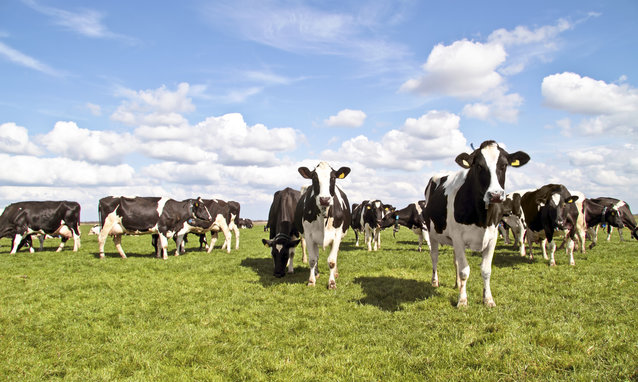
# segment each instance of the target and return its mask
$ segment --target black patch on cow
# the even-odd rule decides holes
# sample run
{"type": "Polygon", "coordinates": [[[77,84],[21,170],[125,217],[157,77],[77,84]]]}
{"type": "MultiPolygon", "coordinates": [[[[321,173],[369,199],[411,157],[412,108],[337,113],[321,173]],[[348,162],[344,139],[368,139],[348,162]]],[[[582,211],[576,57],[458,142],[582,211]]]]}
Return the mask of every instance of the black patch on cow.
{"type": "Polygon", "coordinates": [[[443,184],[448,180],[448,176],[445,176],[438,179],[435,183],[431,178],[426,188],[425,193],[426,205],[423,214],[428,229],[433,222],[435,231],[440,234],[447,228],[447,198],[443,184]]]}

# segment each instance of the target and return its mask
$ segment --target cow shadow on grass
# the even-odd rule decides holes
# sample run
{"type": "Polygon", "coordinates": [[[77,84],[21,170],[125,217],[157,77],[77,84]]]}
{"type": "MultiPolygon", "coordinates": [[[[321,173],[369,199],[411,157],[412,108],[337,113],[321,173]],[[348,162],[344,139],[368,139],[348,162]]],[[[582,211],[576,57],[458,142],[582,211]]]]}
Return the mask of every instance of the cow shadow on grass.
{"type": "MultiPolygon", "coordinates": [[[[274,264],[272,258],[246,258],[241,261],[240,265],[244,267],[251,268],[259,277],[259,283],[265,287],[282,284],[306,284],[310,270],[308,266],[295,265],[293,274],[287,273],[284,277],[278,278],[273,275],[274,271],[274,264]]],[[[295,256],[294,264],[301,264],[301,255],[299,259],[295,256]]]]}
{"type": "Polygon", "coordinates": [[[427,299],[438,294],[435,288],[428,283],[421,281],[385,276],[380,276],[376,277],[358,277],[353,281],[357,284],[360,284],[366,297],[354,301],[362,304],[374,306],[382,310],[390,312],[395,312],[401,310],[403,303],[415,302],[427,299]]]}

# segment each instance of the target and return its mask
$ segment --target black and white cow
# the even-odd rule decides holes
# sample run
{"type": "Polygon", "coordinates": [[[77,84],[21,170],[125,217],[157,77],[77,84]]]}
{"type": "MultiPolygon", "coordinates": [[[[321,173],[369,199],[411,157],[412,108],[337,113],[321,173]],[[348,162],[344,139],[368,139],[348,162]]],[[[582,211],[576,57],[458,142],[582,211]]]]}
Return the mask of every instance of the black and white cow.
{"type": "Polygon", "coordinates": [[[591,250],[597,243],[597,237],[595,230],[601,224],[612,226],[621,227],[624,225],[620,214],[617,207],[617,202],[606,200],[599,198],[594,199],[590,198],[584,199],[584,210],[588,234],[592,242],[589,247],[591,250]]]}
{"type": "Polygon", "coordinates": [[[263,244],[271,249],[271,253],[274,263],[274,277],[281,277],[285,276],[287,266],[288,273],[294,273],[293,261],[296,247],[301,242],[299,230],[294,224],[295,210],[298,203],[301,197],[301,192],[288,187],[282,190],[275,192],[269,212],[268,223],[270,230],[269,240],[262,239],[263,244]]]}
{"type": "MultiPolygon", "coordinates": [[[[99,256],[103,258],[106,238],[111,235],[121,258],[127,258],[121,246],[121,234],[158,234],[162,257],[167,260],[167,251],[168,239],[177,236],[175,256],[179,255],[183,236],[197,226],[209,224],[212,218],[201,198],[178,201],[164,197],[106,197],[99,201],[99,209],[102,228],[98,237],[99,249],[99,256]]],[[[159,248],[156,254],[159,258],[159,248]]]]}
{"type": "Polygon", "coordinates": [[[411,204],[400,210],[392,209],[390,213],[385,215],[382,221],[381,227],[382,229],[394,226],[397,230],[399,225],[404,226],[412,230],[418,237],[418,251],[422,252],[422,243],[426,242],[429,248],[430,244],[429,237],[423,216],[423,211],[425,208],[426,202],[425,200],[421,200],[411,204]]]}
{"type": "Polygon", "coordinates": [[[240,218],[239,221],[238,227],[241,229],[252,229],[254,226],[254,224],[252,220],[248,218],[240,218]]]}
{"type": "Polygon", "coordinates": [[[607,241],[609,241],[611,236],[611,227],[617,227],[618,229],[620,240],[623,241],[622,228],[626,226],[630,229],[632,237],[638,240],[638,227],[635,220],[634,216],[630,209],[629,205],[625,202],[621,200],[613,198],[607,197],[601,197],[593,199],[593,200],[603,204],[607,205],[611,204],[613,209],[617,211],[621,218],[622,224],[616,226],[612,224],[607,224],[608,232],[607,241]]]}
{"type": "Polygon", "coordinates": [[[525,217],[521,205],[521,199],[523,194],[532,190],[520,190],[511,192],[506,195],[506,199],[503,203],[503,210],[504,214],[502,220],[512,231],[514,238],[514,245],[518,250],[522,257],[526,256],[524,239],[527,226],[526,227],[525,217]]]}
{"type": "Polygon", "coordinates": [[[527,224],[527,239],[529,246],[530,259],[533,259],[532,242],[540,242],[544,259],[548,259],[546,247],[547,242],[550,248],[550,266],[556,265],[554,256],[556,249],[556,245],[553,240],[555,230],[566,230],[567,250],[571,265],[575,264],[573,254],[574,243],[571,235],[569,234],[578,218],[578,212],[575,202],[579,196],[572,196],[565,186],[560,184],[547,184],[536,190],[524,193],[521,202],[527,224]]]}
{"type": "Polygon", "coordinates": [[[80,215],[81,207],[77,202],[71,201],[26,201],[11,204],[5,208],[0,217],[0,237],[12,237],[12,246],[11,253],[15,254],[23,245],[31,246],[31,235],[38,235],[42,238],[40,248],[42,250],[45,235],[61,237],[62,241],[56,252],[61,251],[66,243],[70,238],[74,239],[74,251],[78,250],[81,244],[80,233],[80,215]]]}
{"type": "Polygon", "coordinates": [[[352,209],[352,219],[351,226],[355,234],[355,246],[359,246],[359,233],[364,233],[364,239],[369,251],[381,249],[381,239],[380,234],[382,221],[385,215],[390,213],[393,209],[392,205],[384,204],[379,200],[365,200],[360,204],[353,204],[352,209]]]}
{"type": "Polygon", "coordinates": [[[349,167],[342,167],[338,170],[332,169],[328,163],[322,161],[312,171],[305,167],[301,167],[297,170],[304,178],[312,180],[312,185],[303,191],[295,212],[295,223],[299,232],[303,233],[307,244],[310,270],[308,285],[313,287],[316,283],[317,267],[320,246],[324,249],[331,244],[331,249],[328,258],[328,265],[330,272],[328,283],[328,288],[335,289],[337,285],[335,279],[338,275],[337,264],[337,257],[340,244],[351,223],[351,216],[349,203],[346,195],[336,184],[336,180],[345,178],[351,171],[349,167]]]}
{"type": "Polygon", "coordinates": [[[509,154],[494,141],[484,141],[481,146],[470,154],[460,153],[455,160],[463,169],[455,173],[432,177],[425,190],[426,206],[424,212],[425,223],[430,237],[430,249],[433,269],[432,286],[439,286],[437,268],[439,248],[440,244],[452,245],[454,249],[454,261],[457,271],[457,283],[459,290],[458,306],[467,305],[467,281],[469,277],[470,269],[465,252],[466,248],[482,252],[481,273],[484,282],[483,301],[486,306],[495,306],[490,287],[491,267],[493,255],[498,235],[497,227],[501,219],[502,212],[501,205],[505,198],[504,186],[507,166],[519,167],[527,163],[531,157],[521,151],[509,154]]]}

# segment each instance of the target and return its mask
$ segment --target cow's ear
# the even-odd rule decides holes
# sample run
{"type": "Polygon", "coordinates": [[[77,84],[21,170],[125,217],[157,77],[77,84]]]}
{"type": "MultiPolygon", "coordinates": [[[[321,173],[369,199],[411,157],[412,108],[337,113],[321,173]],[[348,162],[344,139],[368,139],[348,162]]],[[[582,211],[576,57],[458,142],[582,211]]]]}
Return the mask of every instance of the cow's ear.
{"type": "Polygon", "coordinates": [[[455,162],[465,169],[467,169],[471,166],[472,162],[472,157],[470,154],[466,153],[461,153],[456,157],[455,162]]]}
{"type": "Polygon", "coordinates": [[[348,167],[341,167],[340,169],[336,171],[336,177],[340,179],[344,179],[350,172],[352,170],[348,167]]]}
{"type": "Polygon", "coordinates": [[[573,195],[565,201],[566,203],[570,204],[575,202],[580,198],[576,195],[573,195]]]}
{"type": "Polygon", "coordinates": [[[299,166],[298,171],[302,176],[303,177],[307,179],[312,179],[312,172],[306,167],[300,167],[299,166]]]}
{"type": "Polygon", "coordinates": [[[300,243],[301,239],[297,239],[299,240],[294,240],[289,242],[289,247],[295,247],[300,243]]]}
{"type": "Polygon", "coordinates": [[[266,239],[262,239],[262,243],[265,244],[263,245],[270,248],[272,245],[272,241],[266,239]]]}
{"type": "Polygon", "coordinates": [[[510,166],[515,167],[519,167],[525,165],[530,159],[529,155],[527,153],[520,151],[516,152],[508,155],[508,162],[510,166]]]}

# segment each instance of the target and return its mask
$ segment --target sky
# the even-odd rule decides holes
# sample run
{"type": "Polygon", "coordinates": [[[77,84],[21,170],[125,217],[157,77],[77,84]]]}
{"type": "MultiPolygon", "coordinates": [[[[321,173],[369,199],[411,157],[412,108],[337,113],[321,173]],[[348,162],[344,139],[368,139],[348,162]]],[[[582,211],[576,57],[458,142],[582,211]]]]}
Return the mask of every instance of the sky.
{"type": "Polygon", "coordinates": [[[300,188],[308,183],[296,170],[302,165],[312,169],[323,159],[335,169],[348,165],[352,172],[339,183],[352,204],[367,199],[379,199],[400,208],[423,197],[424,189],[431,175],[460,169],[453,158],[486,140],[495,140],[509,152],[524,151],[532,158],[526,166],[508,169],[505,192],[560,183],[589,197],[607,196],[622,199],[638,210],[638,1],[563,1],[327,1],[144,1],[4,0],[0,2],[0,207],[22,200],[75,200],[82,205],[82,221],[97,221],[97,201],[107,195],[166,196],[179,200],[198,196],[241,202],[241,217],[266,220],[274,192],[287,187],[300,188]]]}

